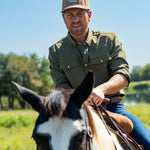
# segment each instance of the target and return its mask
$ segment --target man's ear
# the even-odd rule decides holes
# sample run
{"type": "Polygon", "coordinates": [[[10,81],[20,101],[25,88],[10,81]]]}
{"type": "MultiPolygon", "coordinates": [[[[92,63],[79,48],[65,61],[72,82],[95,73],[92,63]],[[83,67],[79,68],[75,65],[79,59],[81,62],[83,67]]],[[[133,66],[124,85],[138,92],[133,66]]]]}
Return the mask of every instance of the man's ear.
{"type": "Polygon", "coordinates": [[[89,20],[88,20],[90,23],[92,12],[92,11],[90,11],[88,12],[89,20]]]}

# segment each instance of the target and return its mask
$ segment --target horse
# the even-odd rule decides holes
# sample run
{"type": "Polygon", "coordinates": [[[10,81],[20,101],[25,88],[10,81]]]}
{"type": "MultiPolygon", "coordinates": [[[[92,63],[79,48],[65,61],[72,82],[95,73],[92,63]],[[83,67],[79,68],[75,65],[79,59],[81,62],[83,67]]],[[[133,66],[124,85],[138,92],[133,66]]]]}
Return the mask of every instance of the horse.
{"type": "Polygon", "coordinates": [[[91,93],[94,85],[94,76],[92,72],[88,72],[86,76],[82,82],[69,97],[69,100],[67,94],[61,90],[55,90],[46,97],[37,94],[33,91],[18,84],[13,81],[12,80],[12,84],[17,90],[24,100],[30,104],[33,108],[35,110],[39,113],[39,115],[35,123],[35,126],[33,130],[32,136],[36,143],[37,150],[117,150],[125,150],[124,146],[120,143],[116,135],[112,130],[108,130],[104,124],[103,120],[99,117],[96,111],[90,106],[85,103],[87,99],[91,93]]]}

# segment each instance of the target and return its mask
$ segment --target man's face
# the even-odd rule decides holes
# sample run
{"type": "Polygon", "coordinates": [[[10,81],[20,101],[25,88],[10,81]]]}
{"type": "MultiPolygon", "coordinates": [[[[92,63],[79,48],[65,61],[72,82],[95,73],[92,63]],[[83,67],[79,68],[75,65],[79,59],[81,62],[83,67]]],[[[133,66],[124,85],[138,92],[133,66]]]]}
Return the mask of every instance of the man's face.
{"type": "Polygon", "coordinates": [[[63,18],[65,23],[67,27],[67,28],[73,37],[74,36],[79,36],[83,34],[88,32],[88,23],[90,20],[91,16],[91,12],[87,12],[86,10],[77,8],[72,8],[74,9],[69,9],[63,14],[63,18]]]}

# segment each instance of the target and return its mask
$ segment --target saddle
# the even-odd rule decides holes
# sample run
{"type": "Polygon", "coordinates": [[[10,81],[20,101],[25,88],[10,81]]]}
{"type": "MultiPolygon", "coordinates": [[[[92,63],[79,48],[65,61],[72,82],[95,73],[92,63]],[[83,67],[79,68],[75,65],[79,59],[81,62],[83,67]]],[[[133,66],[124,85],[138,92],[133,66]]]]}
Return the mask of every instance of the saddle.
{"type": "MultiPolygon", "coordinates": [[[[111,118],[124,130],[129,134],[130,134],[133,129],[133,124],[131,120],[125,116],[115,113],[111,112],[107,110],[106,109],[107,104],[109,103],[109,99],[104,99],[104,100],[101,105],[103,106],[111,118]]],[[[113,128],[112,122],[110,120],[107,115],[103,112],[102,115],[106,123],[109,125],[113,128]]]]}
{"type": "MultiPolygon", "coordinates": [[[[105,108],[106,111],[113,120],[124,130],[129,134],[130,134],[133,129],[133,124],[131,120],[125,116],[115,113],[111,112],[106,109],[107,104],[109,103],[109,99],[105,98],[102,103],[101,105],[105,108]]],[[[107,115],[102,111],[102,116],[104,119],[107,125],[113,128],[113,125],[111,121],[107,115]]],[[[88,100],[87,103],[89,105],[93,107],[95,105],[91,102],[93,101],[88,100]]]]}

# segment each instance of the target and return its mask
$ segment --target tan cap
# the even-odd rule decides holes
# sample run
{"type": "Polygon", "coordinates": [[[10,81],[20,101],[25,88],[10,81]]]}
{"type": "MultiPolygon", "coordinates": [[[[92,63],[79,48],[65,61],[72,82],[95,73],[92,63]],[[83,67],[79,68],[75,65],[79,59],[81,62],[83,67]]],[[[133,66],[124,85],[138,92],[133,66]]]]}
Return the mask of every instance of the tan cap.
{"type": "Polygon", "coordinates": [[[62,11],[60,12],[63,12],[68,9],[73,8],[89,9],[90,9],[89,2],[89,0],[63,0],[62,7],[62,11]]]}

